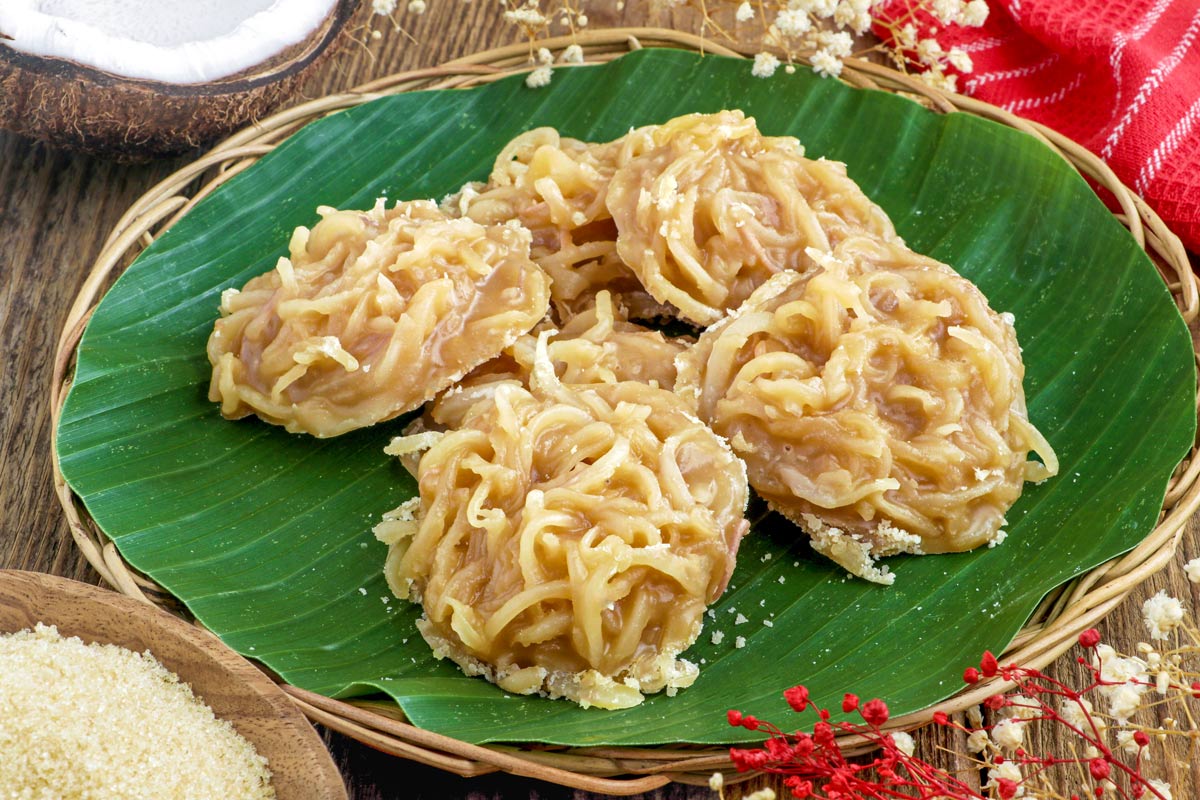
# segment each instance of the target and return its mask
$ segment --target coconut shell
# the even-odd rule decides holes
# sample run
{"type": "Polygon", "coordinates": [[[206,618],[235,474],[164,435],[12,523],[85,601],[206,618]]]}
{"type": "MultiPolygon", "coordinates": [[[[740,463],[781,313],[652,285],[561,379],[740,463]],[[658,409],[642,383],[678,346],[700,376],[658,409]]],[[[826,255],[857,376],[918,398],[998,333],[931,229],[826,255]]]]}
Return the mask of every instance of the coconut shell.
{"type": "Polygon", "coordinates": [[[217,81],[197,84],[175,84],[121,77],[60,58],[38,56],[11,49],[0,38],[0,127],[56,146],[125,161],[138,161],[178,153],[204,145],[259,118],[293,95],[320,64],[351,38],[351,21],[368,7],[357,0],[339,0],[327,18],[308,37],[257,66],[217,81]]]}

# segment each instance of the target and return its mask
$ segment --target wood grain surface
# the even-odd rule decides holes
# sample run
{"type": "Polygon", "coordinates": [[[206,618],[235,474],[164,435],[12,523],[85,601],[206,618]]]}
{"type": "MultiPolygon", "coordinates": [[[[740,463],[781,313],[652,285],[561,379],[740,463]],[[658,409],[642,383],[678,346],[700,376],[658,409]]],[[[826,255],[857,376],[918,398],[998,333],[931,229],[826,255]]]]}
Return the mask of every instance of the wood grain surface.
{"type": "MultiPolygon", "coordinates": [[[[101,580],[74,546],[53,491],[50,462],[49,381],[55,346],[65,314],[109,231],[132,202],[191,157],[132,167],[56,151],[23,138],[0,131],[0,361],[0,568],[40,571],[98,584],[101,580]]],[[[342,90],[389,73],[433,65],[480,50],[519,41],[521,37],[501,20],[494,1],[429,0],[426,14],[396,13],[397,26],[380,19],[374,23],[379,39],[362,30],[362,41],[328,63],[304,89],[302,99],[342,90]]],[[[503,774],[464,780],[387,756],[338,735],[322,731],[354,800],[393,798],[467,799],[522,798],[589,800],[593,795],[503,774]]],[[[1185,601],[1194,612],[1200,593],[1186,579],[1181,565],[1200,553],[1200,530],[1192,519],[1171,566],[1134,592],[1101,626],[1105,638],[1130,651],[1147,636],[1141,617],[1141,603],[1162,588],[1185,601]]],[[[588,4],[589,26],[656,25],[696,31],[696,20],[686,12],[654,11],[638,0],[628,0],[620,12],[609,2],[588,4]]],[[[1175,798],[1197,797],[1200,775],[1185,737],[1176,737],[1159,748],[1146,774],[1171,781],[1175,798]]],[[[965,743],[942,729],[927,728],[915,734],[919,754],[948,768],[961,768],[945,750],[965,752],[965,743]]],[[[707,788],[673,784],[642,797],[657,800],[697,800],[714,796],[707,788]]],[[[760,778],[725,790],[731,800],[766,785],[787,796],[779,779],[760,778]]],[[[1055,674],[1070,679],[1078,652],[1068,653],[1054,667],[1055,674]]],[[[1042,739],[1035,746],[1062,753],[1066,743],[1042,739]]],[[[966,667],[979,656],[965,651],[960,658],[966,667]]],[[[965,778],[976,783],[979,776],[966,770],[965,778]]]]}

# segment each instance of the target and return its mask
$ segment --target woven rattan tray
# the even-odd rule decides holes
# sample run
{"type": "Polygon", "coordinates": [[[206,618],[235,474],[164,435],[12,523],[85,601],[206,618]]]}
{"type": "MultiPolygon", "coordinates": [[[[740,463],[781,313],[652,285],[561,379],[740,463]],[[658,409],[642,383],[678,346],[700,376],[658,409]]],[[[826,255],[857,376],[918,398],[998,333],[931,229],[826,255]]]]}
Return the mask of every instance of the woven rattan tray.
{"type": "MultiPolygon", "coordinates": [[[[72,377],[75,350],[87,321],[106,287],[140,252],[203,197],[309,122],[385,95],[415,90],[474,86],[530,69],[527,46],[518,45],[484,52],[439,66],[385,77],[347,93],[325,97],[276,114],[234,136],[155,186],[129,209],[108,238],[69,314],[56,351],[52,399],[55,430],[72,377]]],[[[333,700],[285,684],[284,690],[309,718],[385,752],[469,777],[501,770],[595,792],[627,795],[651,790],[671,780],[705,784],[712,771],[731,768],[726,748],[689,746],[646,748],[611,747],[571,748],[472,745],[407,724],[395,704],[333,700]]],[[[1070,647],[1079,633],[1105,616],[1132,590],[1171,560],[1185,523],[1200,504],[1200,461],[1193,450],[1171,479],[1158,525],[1137,548],[1056,589],[1042,602],[1004,656],[1032,667],[1045,666],[1070,647]]],[[[1035,136],[1085,176],[1111,192],[1121,210],[1118,218],[1157,264],[1188,325],[1195,323],[1200,307],[1197,282],[1179,238],[1094,155],[1052,131],[970,98],[940,93],[903,74],[870,62],[850,61],[841,76],[850,85],[906,94],[940,113],[973,113],[1035,136]]],[[[73,536],[89,562],[119,591],[141,600],[179,610],[178,604],[156,585],[127,565],[66,483],[55,460],[55,483],[73,536]]],[[[543,43],[555,49],[576,42],[583,47],[587,63],[602,63],[641,46],[669,46],[735,56],[739,53],[689,35],[663,29],[612,29],[543,43]]],[[[936,710],[959,711],[1004,688],[987,681],[928,710],[891,720],[889,728],[910,728],[927,722],[936,710]]],[[[843,742],[849,750],[862,743],[843,742]]]]}

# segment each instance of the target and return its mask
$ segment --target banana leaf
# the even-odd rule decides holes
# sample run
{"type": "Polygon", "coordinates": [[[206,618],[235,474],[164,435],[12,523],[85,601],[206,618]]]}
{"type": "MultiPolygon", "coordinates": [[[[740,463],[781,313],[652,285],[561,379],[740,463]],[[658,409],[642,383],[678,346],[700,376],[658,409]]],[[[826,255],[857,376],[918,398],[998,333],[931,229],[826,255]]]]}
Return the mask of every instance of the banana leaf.
{"type": "Polygon", "coordinates": [[[268,666],[292,684],[334,697],[388,694],[415,724],[471,742],[544,742],[579,746],[736,742],[752,735],[726,725],[726,708],[778,719],[783,689],[802,681],[823,705],[836,706],[843,692],[885,697],[895,715],[925,707],[960,689],[962,668],[1007,645],[1048,590],[1137,544],[1153,528],[1170,473],[1187,451],[1195,430],[1194,371],[1189,333],[1152,264],[1077,173],[1034,138],[967,114],[937,115],[902,97],[852,88],[807,72],[754,79],[746,62],[674,51],[642,50],[605,66],[557,70],[550,85],[530,90],[518,76],[472,90],[418,92],[387,97],[312,123],[205,199],[140,255],[100,303],[79,346],[75,379],[58,426],[58,452],[65,477],[127,561],[165,587],[233,649],[268,666]],[[854,579],[813,554],[793,526],[768,515],[745,541],[731,585],[687,657],[702,667],[693,687],[625,711],[584,710],[564,701],[511,696],[433,656],[414,628],[417,608],[390,596],[380,573],[385,551],[370,532],[381,514],[412,495],[415,484],[383,448],[404,419],[329,440],[292,435],[255,419],[226,422],[206,397],[210,368],[204,352],[222,291],[273,267],[295,226],[313,224],[317,205],[366,209],[377,199],[440,198],[469,180],[485,179],[501,145],[532,126],[551,125],[574,137],[601,142],[677,114],[743,108],[767,134],[798,136],[810,155],[841,160],[914,248],[949,263],[982,287],[994,308],[1013,312],[1026,359],[1029,412],[1063,462],[1060,476],[1027,489],[1010,513],[1007,542],[966,554],[890,559],[897,583],[887,588],[854,579]]]}

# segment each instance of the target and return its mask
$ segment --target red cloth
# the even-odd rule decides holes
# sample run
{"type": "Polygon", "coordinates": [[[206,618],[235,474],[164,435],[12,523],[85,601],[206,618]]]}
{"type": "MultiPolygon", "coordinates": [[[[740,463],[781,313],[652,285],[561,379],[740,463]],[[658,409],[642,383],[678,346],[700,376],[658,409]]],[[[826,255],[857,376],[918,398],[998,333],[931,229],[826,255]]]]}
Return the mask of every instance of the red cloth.
{"type": "MultiPolygon", "coordinates": [[[[1123,182],[1143,197],[1192,252],[1200,252],[1200,0],[987,0],[991,11],[983,28],[944,27],[934,36],[946,50],[957,45],[973,58],[973,72],[958,77],[959,91],[1043,124],[1075,140],[1102,158],[1123,182]]],[[[894,16],[907,10],[907,0],[893,0],[884,10],[894,16]]]]}

